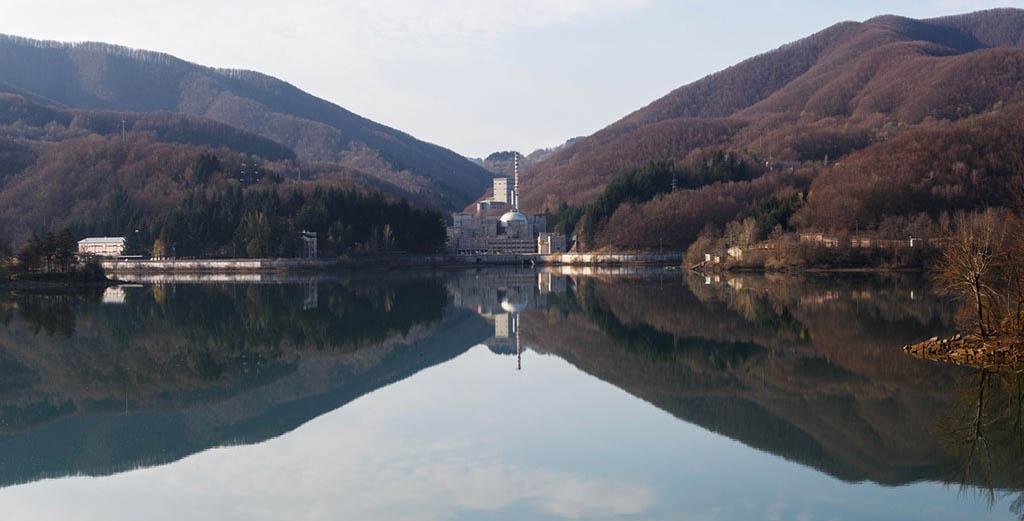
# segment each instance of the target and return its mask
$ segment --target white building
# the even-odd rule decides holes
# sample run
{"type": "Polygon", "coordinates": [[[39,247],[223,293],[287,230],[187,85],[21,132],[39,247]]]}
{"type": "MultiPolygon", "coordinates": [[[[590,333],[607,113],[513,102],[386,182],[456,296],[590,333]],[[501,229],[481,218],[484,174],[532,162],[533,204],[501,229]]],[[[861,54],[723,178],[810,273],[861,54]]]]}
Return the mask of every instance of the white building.
{"type": "Polygon", "coordinates": [[[563,253],[567,251],[567,243],[565,235],[560,234],[543,232],[538,234],[537,239],[537,253],[544,255],[548,255],[558,253],[563,253]]]}
{"type": "Polygon", "coordinates": [[[493,193],[491,201],[505,203],[511,205],[513,202],[513,187],[509,184],[510,179],[506,177],[497,177],[493,179],[493,193]]]}
{"type": "Polygon", "coordinates": [[[537,252],[537,241],[538,233],[546,228],[546,217],[542,214],[528,215],[515,211],[510,211],[499,217],[477,216],[462,212],[453,214],[453,224],[447,231],[448,250],[460,254],[528,254],[537,252]]]}
{"type": "Polygon", "coordinates": [[[453,213],[452,218],[453,224],[447,231],[448,251],[460,254],[532,254],[538,251],[538,233],[546,231],[546,216],[542,214],[525,215],[518,210],[518,156],[516,156],[514,186],[509,186],[510,178],[498,177],[493,179],[493,198],[478,203],[476,215],[463,212],[453,213]],[[505,211],[500,217],[494,216],[493,211],[505,211]]]}
{"type": "Polygon", "coordinates": [[[117,257],[124,254],[126,247],[126,237],[91,237],[82,239],[78,243],[78,254],[84,256],[109,257],[117,257]]]}
{"type": "Polygon", "coordinates": [[[303,229],[300,233],[300,239],[303,244],[303,252],[304,258],[311,259],[318,259],[318,234],[315,232],[311,232],[303,229]]]}

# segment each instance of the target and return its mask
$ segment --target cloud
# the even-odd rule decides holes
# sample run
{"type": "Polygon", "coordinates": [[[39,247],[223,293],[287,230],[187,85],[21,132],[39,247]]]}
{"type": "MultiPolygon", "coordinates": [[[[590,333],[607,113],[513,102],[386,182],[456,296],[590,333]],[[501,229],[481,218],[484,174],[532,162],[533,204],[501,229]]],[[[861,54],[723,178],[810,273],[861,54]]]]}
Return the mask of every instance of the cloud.
{"type": "Polygon", "coordinates": [[[352,43],[361,55],[371,58],[381,58],[458,53],[479,50],[480,45],[492,42],[505,35],[566,23],[583,16],[638,8],[646,4],[647,0],[495,0],[485,2],[470,0],[445,0],[426,2],[411,0],[353,0],[342,5],[325,6],[317,1],[292,11],[313,14],[313,19],[305,19],[303,27],[319,26],[352,43]]]}

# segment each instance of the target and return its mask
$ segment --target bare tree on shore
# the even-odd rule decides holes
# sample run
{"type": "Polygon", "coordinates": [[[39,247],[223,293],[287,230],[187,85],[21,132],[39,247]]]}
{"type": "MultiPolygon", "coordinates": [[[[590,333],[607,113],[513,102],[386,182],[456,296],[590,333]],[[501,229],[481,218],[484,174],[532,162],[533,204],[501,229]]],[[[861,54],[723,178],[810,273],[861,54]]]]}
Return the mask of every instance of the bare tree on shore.
{"type": "Polygon", "coordinates": [[[1018,271],[1014,266],[1017,262],[1011,255],[1008,235],[1010,215],[1006,212],[990,210],[979,214],[959,214],[954,218],[951,231],[945,241],[935,271],[937,286],[943,292],[961,300],[970,311],[963,317],[966,321],[965,328],[982,340],[995,336],[1012,306],[1008,306],[1009,290],[1008,278],[1018,271]]]}

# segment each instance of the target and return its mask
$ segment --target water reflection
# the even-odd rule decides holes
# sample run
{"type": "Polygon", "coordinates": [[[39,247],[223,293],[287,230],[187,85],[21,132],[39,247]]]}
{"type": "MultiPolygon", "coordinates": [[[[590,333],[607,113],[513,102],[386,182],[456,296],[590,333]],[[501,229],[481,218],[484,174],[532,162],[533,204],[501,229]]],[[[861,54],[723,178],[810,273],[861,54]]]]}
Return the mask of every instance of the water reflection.
{"type": "MultiPolygon", "coordinates": [[[[553,356],[686,422],[844,481],[899,485],[928,481],[961,485],[1018,513],[1024,503],[1013,491],[1023,490],[1022,377],[986,374],[906,357],[897,346],[949,331],[953,309],[931,296],[922,279],[904,275],[827,277],[753,276],[691,277],[668,271],[536,271],[508,269],[391,275],[245,280],[142,280],[139,285],[74,293],[6,293],[0,301],[0,486],[27,483],[47,477],[109,474],[172,462],[211,447],[254,443],[275,438],[374,391],[464,355],[473,346],[483,344],[507,361],[508,372],[530,371],[524,352],[553,356]]],[[[655,501],[651,493],[636,489],[637,503],[619,514],[636,513],[655,501]]],[[[601,405],[581,403],[576,407],[600,409],[601,405]]]]}
{"type": "Polygon", "coordinates": [[[956,390],[956,397],[949,413],[937,425],[939,439],[958,464],[956,479],[949,480],[960,485],[965,493],[983,496],[991,504],[1005,495],[1015,496],[1010,505],[1011,512],[1024,520],[1024,494],[1001,490],[1005,488],[1020,489],[1024,484],[1024,470],[1021,466],[1024,457],[1024,374],[1003,374],[980,371],[960,378],[956,390]]]}

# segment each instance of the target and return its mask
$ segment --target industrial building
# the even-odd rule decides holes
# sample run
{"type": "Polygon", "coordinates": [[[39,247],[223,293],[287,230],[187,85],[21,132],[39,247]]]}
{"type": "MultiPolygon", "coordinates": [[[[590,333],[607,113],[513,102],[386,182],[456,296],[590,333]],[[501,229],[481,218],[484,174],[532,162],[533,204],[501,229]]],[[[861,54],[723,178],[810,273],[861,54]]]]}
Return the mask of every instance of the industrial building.
{"type": "Polygon", "coordinates": [[[127,241],[125,237],[91,237],[82,239],[78,243],[78,254],[81,256],[106,257],[118,257],[124,255],[127,241]]]}
{"type": "Polygon", "coordinates": [[[517,153],[515,157],[515,174],[510,187],[508,177],[498,177],[493,180],[493,194],[491,198],[478,203],[476,213],[460,212],[452,214],[452,226],[447,229],[447,245],[450,252],[460,254],[516,254],[557,253],[566,251],[566,241],[563,235],[547,233],[546,215],[542,214],[523,214],[518,209],[519,182],[517,153]]]}
{"type": "Polygon", "coordinates": [[[561,253],[567,251],[566,236],[559,234],[544,232],[540,232],[537,237],[537,252],[542,255],[548,255],[556,253],[561,253]]]}

